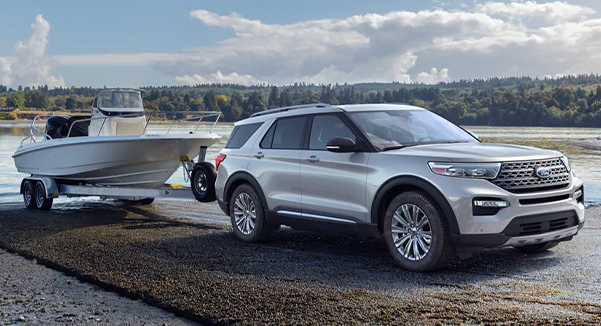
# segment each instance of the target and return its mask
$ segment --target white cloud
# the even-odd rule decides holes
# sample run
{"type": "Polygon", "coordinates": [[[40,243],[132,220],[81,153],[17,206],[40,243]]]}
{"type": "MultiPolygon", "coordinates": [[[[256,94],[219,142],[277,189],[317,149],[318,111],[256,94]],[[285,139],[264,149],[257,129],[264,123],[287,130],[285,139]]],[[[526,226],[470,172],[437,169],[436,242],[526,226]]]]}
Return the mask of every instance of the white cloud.
{"type": "Polygon", "coordinates": [[[49,87],[64,86],[64,81],[62,76],[57,77],[52,74],[52,67],[56,62],[55,58],[45,56],[46,47],[48,42],[48,36],[50,29],[50,25],[41,15],[37,15],[34,23],[31,24],[31,34],[27,40],[17,42],[14,47],[16,56],[9,58],[0,58],[0,80],[3,84],[15,87],[18,85],[48,85],[49,87]]]}
{"type": "Polygon", "coordinates": [[[179,76],[176,77],[176,83],[185,85],[208,84],[216,83],[227,84],[255,85],[266,83],[257,79],[249,75],[240,75],[234,72],[227,75],[223,75],[219,70],[218,72],[205,76],[198,75],[198,74],[179,76]]]}
{"type": "Polygon", "coordinates": [[[527,1],[525,2],[490,2],[477,5],[477,11],[488,14],[493,15],[503,16],[511,18],[516,18],[531,17],[542,18],[549,21],[563,21],[590,15],[596,12],[591,8],[559,1],[543,3],[539,3],[535,1],[527,1]]]}
{"type": "Polygon", "coordinates": [[[423,72],[419,73],[416,77],[416,81],[419,83],[430,84],[437,84],[441,82],[447,82],[451,81],[449,74],[449,69],[444,68],[439,71],[435,68],[432,68],[429,73],[427,72],[423,72]]]}
{"type": "MultiPolygon", "coordinates": [[[[44,55],[49,25],[40,17],[32,27],[32,36],[26,41],[15,46],[16,57],[0,59],[0,82],[16,83],[19,78],[30,83],[54,78],[51,74],[52,63],[71,66],[150,66],[179,84],[216,83],[238,83],[248,85],[262,83],[287,84],[299,81],[323,83],[387,82],[391,81],[435,83],[453,78],[475,78],[514,75],[540,76],[579,73],[601,73],[601,20],[595,10],[573,0],[568,2],[500,1],[476,2],[437,9],[356,15],[341,19],[325,19],[294,22],[287,24],[271,24],[237,14],[220,15],[206,10],[193,10],[189,16],[202,24],[232,31],[232,36],[210,45],[197,48],[192,40],[189,47],[178,53],[132,53],[60,55],[51,60],[44,55]]],[[[53,82],[62,83],[60,76],[53,82]]]]}

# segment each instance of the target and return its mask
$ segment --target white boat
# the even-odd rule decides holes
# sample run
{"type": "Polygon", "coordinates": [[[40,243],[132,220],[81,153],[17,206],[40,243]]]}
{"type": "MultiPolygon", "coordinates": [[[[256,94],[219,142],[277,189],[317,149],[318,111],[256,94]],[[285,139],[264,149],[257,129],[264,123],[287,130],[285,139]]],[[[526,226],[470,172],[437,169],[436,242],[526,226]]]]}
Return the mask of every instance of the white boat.
{"type": "MultiPolygon", "coordinates": [[[[220,136],[214,133],[197,133],[198,124],[194,132],[179,134],[168,133],[164,134],[154,134],[146,133],[151,114],[147,120],[142,103],[141,91],[134,89],[103,89],[98,92],[92,104],[92,115],[87,117],[49,116],[45,131],[39,130],[35,125],[37,119],[45,116],[37,116],[31,124],[29,136],[23,140],[13,157],[17,170],[37,177],[48,177],[64,183],[100,186],[143,187],[161,187],[181,164],[192,161],[199,153],[204,161],[204,150],[219,140],[220,136]]],[[[219,118],[219,113],[198,112],[200,115],[185,120],[201,120],[205,117],[213,116],[219,118]]]]}

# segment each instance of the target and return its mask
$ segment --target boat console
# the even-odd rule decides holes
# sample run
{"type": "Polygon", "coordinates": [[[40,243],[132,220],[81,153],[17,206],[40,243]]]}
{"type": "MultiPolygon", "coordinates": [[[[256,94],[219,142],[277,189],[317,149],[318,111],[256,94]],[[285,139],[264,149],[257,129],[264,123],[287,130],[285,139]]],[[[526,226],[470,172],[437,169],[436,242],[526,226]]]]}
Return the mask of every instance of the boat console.
{"type": "Polygon", "coordinates": [[[143,103],[140,90],[132,89],[103,89],[99,91],[92,105],[92,119],[89,125],[88,132],[89,136],[135,135],[140,135],[144,133],[145,127],[147,122],[144,113],[143,103]]]}

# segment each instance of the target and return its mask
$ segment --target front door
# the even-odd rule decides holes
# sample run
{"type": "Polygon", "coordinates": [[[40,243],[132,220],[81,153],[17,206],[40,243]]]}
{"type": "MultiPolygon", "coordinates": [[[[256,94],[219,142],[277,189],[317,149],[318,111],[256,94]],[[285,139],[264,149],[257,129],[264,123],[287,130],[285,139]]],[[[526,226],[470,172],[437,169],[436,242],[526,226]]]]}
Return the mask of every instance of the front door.
{"type": "Polygon", "coordinates": [[[367,164],[370,153],[366,152],[348,153],[339,153],[329,152],[326,148],[327,142],[337,136],[348,137],[357,142],[356,136],[342,119],[336,114],[314,115],[310,127],[308,148],[302,151],[300,159],[300,179],[302,191],[301,201],[303,208],[303,216],[342,222],[346,221],[365,222],[367,217],[366,198],[366,190],[367,164]]]}

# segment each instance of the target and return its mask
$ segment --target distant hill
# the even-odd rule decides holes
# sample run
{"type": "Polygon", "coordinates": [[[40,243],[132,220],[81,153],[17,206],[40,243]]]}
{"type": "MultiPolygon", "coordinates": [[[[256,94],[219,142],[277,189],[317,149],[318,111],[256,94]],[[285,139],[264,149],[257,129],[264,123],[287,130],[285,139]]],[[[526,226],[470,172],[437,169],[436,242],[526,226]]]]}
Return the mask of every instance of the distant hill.
{"type": "MultiPolygon", "coordinates": [[[[221,111],[225,121],[235,121],[270,108],[320,102],[332,104],[377,103],[405,103],[429,109],[457,123],[468,125],[525,126],[556,126],[601,127],[601,75],[592,74],[551,78],[511,77],[464,80],[429,85],[414,83],[370,83],[319,85],[301,82],[283,86],[263,85],[248,86],[233,84],[210,84],[187,86],[144,86],[144,103],[147,110],[173,111],[204,110],[221,111]]],[[[41,108],[47,110],[88,110],[97,89],[89,87],[75,87],[50,89],[46,86],[20,87],[16,90],[0,84],[0,106],[20,108],[41,108]]]]}

